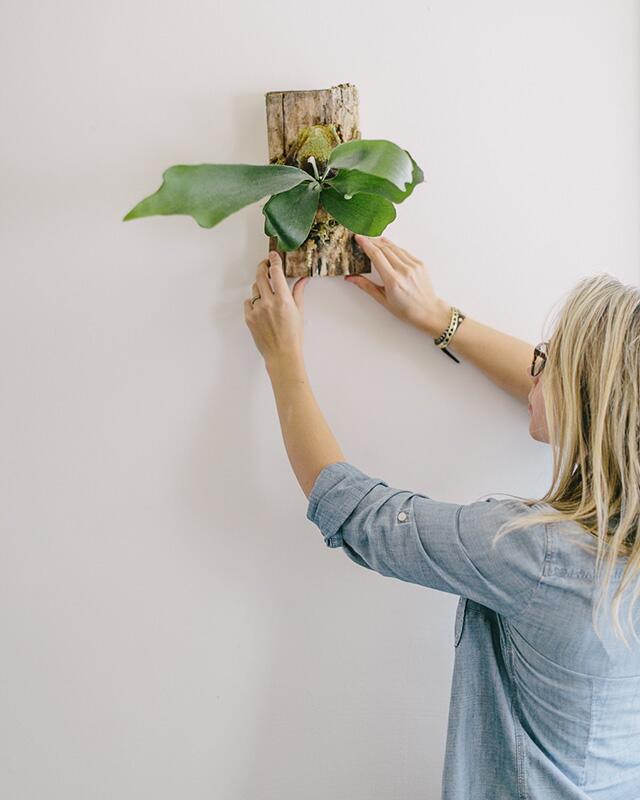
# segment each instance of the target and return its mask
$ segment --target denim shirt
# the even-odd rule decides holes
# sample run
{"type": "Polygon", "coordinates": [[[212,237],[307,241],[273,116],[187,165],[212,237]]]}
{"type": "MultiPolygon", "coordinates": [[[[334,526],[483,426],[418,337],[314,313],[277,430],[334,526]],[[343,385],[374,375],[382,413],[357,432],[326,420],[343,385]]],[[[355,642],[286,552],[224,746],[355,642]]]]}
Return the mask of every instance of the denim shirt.
{"type": "MultiPolygon", "coordinates": [[[[574,522],[541,523],[507,533],[492,547],[492,539],[502,523],[516,515],[553,510],[541,502],[530,508],[520,500],[491,498],[466,504],[436,501],[421,493],[393,488],[380,478],[370,476],[346,461],[329,464],[318,475],[308,499],[307,518],[319,527],[328,548],[340,547],[354,563],[383,575],[459,596],[452,639],[455,652],[442,783],[443,800],[640,800],[640,648],[626,622],[628,599],[620,604],[620,621],[630,646],[615,638],[605,597],[600,642],[593,628],[595,539],[574,522]]],[[[609,599],[617,586],[625,561],[620,558],[610,586],[609,599]]],[[[634,625],[640,636],[639,601],[634,608],[634,625]]]]}

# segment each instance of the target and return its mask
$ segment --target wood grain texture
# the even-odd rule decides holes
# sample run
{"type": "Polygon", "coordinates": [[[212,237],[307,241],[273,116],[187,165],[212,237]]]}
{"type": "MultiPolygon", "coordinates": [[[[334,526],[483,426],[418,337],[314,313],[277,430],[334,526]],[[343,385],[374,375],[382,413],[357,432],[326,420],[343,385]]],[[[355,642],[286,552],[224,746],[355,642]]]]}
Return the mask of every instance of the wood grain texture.
{"type": "MultiPolygon", "coordinates": [[[[313,174],[304,146],[300,143],[300,135],[307,126],[321,125],[332,126],[337,138],[334,145],[362,137],[359,128],[359,100],[357,87],[352,84],[339,84],[328,89],[288,91],[274,91],[266,93],[266,107],[269,163],[287,164],[301,168],[313,174]]],[[[286,252],[278,250],[276,237],[269,237],[269,249],[276,250],[281,254],[286,277],[318,276],[331,276],[371,272],[371,261],[354,240],[354,234],[335,221],[324,209],[319,207],[308,238],[297,250],[286,252]]],[[[320,175],[325,166],[318,162],[320,175]]]]}

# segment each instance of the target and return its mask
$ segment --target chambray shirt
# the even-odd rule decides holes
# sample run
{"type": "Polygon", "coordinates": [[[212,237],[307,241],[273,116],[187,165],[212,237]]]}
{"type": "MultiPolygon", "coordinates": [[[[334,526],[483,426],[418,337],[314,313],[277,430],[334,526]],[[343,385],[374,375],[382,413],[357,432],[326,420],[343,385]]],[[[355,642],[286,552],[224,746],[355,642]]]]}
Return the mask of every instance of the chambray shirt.
{"type": "MultiPolygon", "coordinates": [[[[600,642],[593,628],[595,541],[591,535],[574,522],[541,523],[507,533],[492,549],[492,539],[502,523],[514,516],[552,508],[540,503],[530,509],[521,500],[491,498],[466,504],[438,501],[418,492],[397,489],[344,461],[327,465],[318,475],[308,499],[307,518],[319,527],[328,548],[341,548],[353,562],[388,577],[459,595],[453,634],[455,652],[442,783],[442,800],[640,800],[640,649],[625,621],[629,602],[620,603],[620,620],[631,648],[615,637],[605,601],[600,642]]],[[[617,586],[626,559],[619,558],[608,598],[617,586]]],[[[640,636],[639,601],[634,610],[634,625],[640,636]]]]}

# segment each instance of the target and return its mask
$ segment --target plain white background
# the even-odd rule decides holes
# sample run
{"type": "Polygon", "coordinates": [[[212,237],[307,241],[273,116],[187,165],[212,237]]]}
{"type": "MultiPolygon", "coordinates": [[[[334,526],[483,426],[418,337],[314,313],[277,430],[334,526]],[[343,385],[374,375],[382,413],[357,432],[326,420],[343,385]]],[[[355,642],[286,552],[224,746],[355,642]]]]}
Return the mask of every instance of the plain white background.
{"type": "MultiPolygon", "coordinates": [[[[268,376],[243,318],[243,304],[267,247],[260,201],[207,230],[185,215],[122,222],[128,209],[159,187],[163,170],[176,163],[267,163],[264,93],[272,90],[320,88],[351,81],[359,87],[362,138],[388,138],[412,152],[426,176],[385,234],[427,262],[437,292],[470,316],[535,344],[546,336],[545,320],[579,279],[602,270],[635,285],[640,277],[639,49],[640,7],[634,0],[397,2],[387,7],[358,2],[306,6],[297,2],[48,2],[4,0],[1,13],[0,332],[0,794],[7,800],[206,800],[433,798],[439,796],[452,664],[455,596],[381,577],[324,545],[286,457],[268,376]]],[[[305,355],[312,388],[349,462],[395,486],[447,501],[470,502],[487,492],[540,496],[550,477],[550,448],[529,438],[527,409],[468,363],[456,363],[357,289],[336,279],[314,279],[306,286],[305,355]]]]}

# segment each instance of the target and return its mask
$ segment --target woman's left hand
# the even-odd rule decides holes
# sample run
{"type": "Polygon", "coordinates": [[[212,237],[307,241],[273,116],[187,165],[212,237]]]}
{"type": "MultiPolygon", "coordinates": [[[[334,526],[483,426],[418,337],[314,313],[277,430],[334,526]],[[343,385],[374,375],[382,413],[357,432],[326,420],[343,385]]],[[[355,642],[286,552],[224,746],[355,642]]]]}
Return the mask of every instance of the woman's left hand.
{"type": "Polygon", "coordinates": [[[244,301],[245,320],[257,347],[267,364],[274,359],[303,356],[303,288],[309,276],[298,279],[291,290],[287,282],[280,255],[274,251],[270,251],[270,259],[265,259],[258,264],[256,281],[252,285],[251,297],[260,297],[252,304],[250,298],[244,301]]]}

